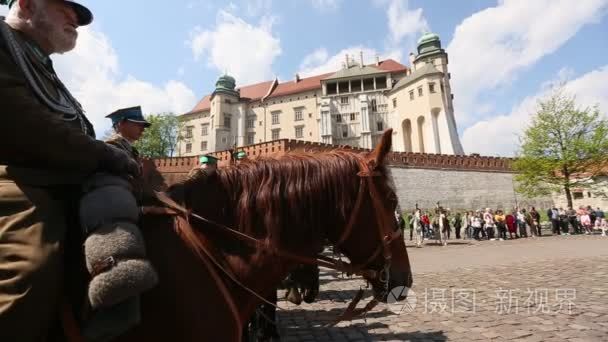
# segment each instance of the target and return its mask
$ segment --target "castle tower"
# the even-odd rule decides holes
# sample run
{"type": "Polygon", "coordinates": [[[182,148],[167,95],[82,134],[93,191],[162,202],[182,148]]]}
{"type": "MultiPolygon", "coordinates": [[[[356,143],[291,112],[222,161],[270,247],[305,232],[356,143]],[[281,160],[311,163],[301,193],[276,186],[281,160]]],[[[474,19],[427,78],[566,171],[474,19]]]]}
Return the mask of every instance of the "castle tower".
{"type": "Polygon", "coordinates": [[[450,84],[450,74],[448,70],[448,55],[442,47],[439,36],[433,33],[426,33],[418,41],[416,55],[410,55],[411,69],[410,73],[398,81],[388,94],[389,101],[392,105],[393,128],[395,129],[394,146],[394,151],[400,151],[445,154],[464,154],[458,135],[454,116],[453,101],[450,84]]]}
{"type": "Polygon", "coordinates": [[[222,150],[226,150],[236,145],[240,146],[244,145],[244,141],[245,121],[243,111],[244,111],[243,104],[240,103],[240,95],[236,89],[236,82],[234,78],[228,75],[222,75],[215,84],[216,87],[211,97],[211,107],[210,111],[211,117],[211,129],[212,133],[211,142],[212,143],[211,150],[215,151],[222,150]]]}

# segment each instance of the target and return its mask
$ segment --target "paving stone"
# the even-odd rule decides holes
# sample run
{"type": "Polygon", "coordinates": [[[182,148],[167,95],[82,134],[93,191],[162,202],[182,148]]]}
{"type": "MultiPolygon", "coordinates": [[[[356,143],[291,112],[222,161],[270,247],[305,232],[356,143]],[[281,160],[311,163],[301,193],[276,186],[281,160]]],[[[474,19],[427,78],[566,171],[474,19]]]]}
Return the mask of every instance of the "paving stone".
{"type": "Polygon", "coordinates": [[[570,327],[577,330],[588,330],[589,328],[589,327],[576,324],[570,324],[569,327],[570,327]]]}
{"type": "Polygon", "coordinates": [[[482,332],[484,333],[480,334],[489,339],[493,339],[497,338],[501,336],[501,334],[499,334],[493,331],[488,331],[486,332],[482,332]]]}
{"type": "MultiPolygon", "coordinates": [[[[469,245],[452,245],[441,249],[430,246],[420,249],[408,249],[414,270],[414,289],[417,294],[417,305],[414,311],[395,316],[382,305],[371,311],[365,319],[357,319],[351,322],[341,322],[337,327],[327,330],[322,327],[345,309],[353,295],[365,283],[358,277],[338,279],[333,271],[321,269],[322,282],[320,294],[315,303],[298,306],[279,302],[290,310],[278,313],[283,341],[423,341],[483,341],[508,339],[526,341],[608,341],[608,262],[608,250],[603,239],[599,250],[594,236],[572,236],[567,240],[556,236],[539,239],[522,239],[491,245],[487,242],[474,242],[469,245]],[[475,294],[475,307],[460,313],[455,307],[454,294],[461,289],[473,289],[475,294]],[[556,290],[566,288],[576,290],[572,314],[568,314],[566,307],[556,307],[556,290]],[[508,256],[526,255],[527,261],[513,262],[509,257],[503,262],[485,262],[487,256],[497,253],[497,248],[509,248],[508,256]],[[527,289],[538,292],[547,291],[545,299],[549,312],[536,311],[543,306],[538,303],[525,303],[527,289]],[[513,302],[508,312],[498,312],[499,303],[497,294],[499,290],[513,290],[513,302]],[[429,296],[431,289],[445,289],[443,295],[429,296]],[[592,252],[598,256],[576,257],[576,252],[581,250],[588,254],[592,252]],[[432,313],[432,305],[446,308],[432,313]]],[[[363,306],[371,297],[366,297],[359,306],[363,306]]]]}

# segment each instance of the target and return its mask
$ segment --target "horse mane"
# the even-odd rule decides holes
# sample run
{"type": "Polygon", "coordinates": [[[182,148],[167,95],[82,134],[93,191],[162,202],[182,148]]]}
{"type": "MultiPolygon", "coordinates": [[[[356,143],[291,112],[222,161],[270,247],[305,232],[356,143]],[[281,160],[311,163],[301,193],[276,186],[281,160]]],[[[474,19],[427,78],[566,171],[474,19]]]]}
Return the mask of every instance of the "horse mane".
{"type": "MultiPolygon", "coordinates": [[[[360,186],[359,178],[355,177],[365,156],[342,149],[315,154],[300,152],[292,152],[276,157],[260,157],[254,160],[246,160],[237,165],[232,165],[218,169],[214,176],[195,177],[185,180],[182,185],[189,198],[188,202],[193,204],[203,200],[208,196],[217,196],[208,190],[208,182],[217,182],[226,199],[222,204],[223,215],[235,218],[228,224],[233,224],[235,229],[260,238],[266,238],[270,246],[277,246],[287,243],[286,235],[293,241],[314,240],[319,241],[326,227],[334,227],[344,225],[349,218],[360,186]],[[289,234],[283,234],[286,228],[289,234]]],[[[379,169],[386,172],[384,168],[379,169]]]]}

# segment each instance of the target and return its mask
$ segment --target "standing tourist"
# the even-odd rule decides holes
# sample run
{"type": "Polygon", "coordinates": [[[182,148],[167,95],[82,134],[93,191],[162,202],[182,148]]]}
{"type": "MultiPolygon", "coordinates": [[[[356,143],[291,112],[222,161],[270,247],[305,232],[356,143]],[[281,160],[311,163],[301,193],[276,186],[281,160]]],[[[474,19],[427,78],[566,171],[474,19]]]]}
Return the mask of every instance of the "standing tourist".
{"type": "Polygon", "coordinates": [[[523,238],[524,237],[528,237],[527,233],[526,224],[526,213],[525,209],[521,209],[517,211],[517,225],[519,229],[519,236],[523,238]]]}
{"type": "Polygon", "coordinates": [[[506,239],[506,218],[502,210],[498,210],[494,218],[496,222],[496,226],[498,231],[499,237],[501,241],[506,239]]]}
{"type": "Polygon", "coordinates": [[[517,234],[516,219],[516,215],[514,211],[513,211],[505,216],[505,221],[509,234],[510,239],[514,239],[513,234],[515,234],[515,238],[518,238],[517,234]]]}
{"type": "Polygon", "coordinates": [[[547,210],[547,215],[552,225],[552,233],[555,235],[561,235],[560,230],[559,216],[559,212],[557,208],[555,207],[554,207],[547,210]]]}
{"type": "Polygon", "coordinates": [[[531,228],[533,235],[539,236],[539,238],[542,234],[541,229],[542,228],[540,222],[540,213],[534,208],[536,207],[532,207],[529,214],[530,214],[531,220],[531,228]]]}
{"type": "Polygon", "coordinates": [[[486,208],[485,212],[483,215],[484,227],[487,235],[487,239],[489,240],[493,240],[495,239],[495,235],[494,230],[495,230],[494,217],[490,208],[486,208]]]}
{"type": "Polygon", "coordinates": [[[574,234],[580,234],[580,228],[577,219],[577,215],[576,211],[572,207],[568,207],[566,214],[568,218],[568,221],[572,228],[571,233],[574,234]]]}
{"type": "Polygon", "coordinates": [[[455,231],[456,239],[461,239],[461,232],[463,217],[462,217],[460,212],[457,212],[453,220],[453,224],[455,231]]]}

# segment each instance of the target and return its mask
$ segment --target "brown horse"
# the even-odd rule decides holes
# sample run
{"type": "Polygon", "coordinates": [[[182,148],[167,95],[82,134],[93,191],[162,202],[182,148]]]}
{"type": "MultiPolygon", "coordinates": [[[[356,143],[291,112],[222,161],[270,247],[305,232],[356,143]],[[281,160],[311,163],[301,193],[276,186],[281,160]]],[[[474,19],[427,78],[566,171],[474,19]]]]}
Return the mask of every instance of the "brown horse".
{"type": "Polygon", "coordinates": [[[314,261],[327,239],[351,260],[350,272],[363,275],[371,284],[376,298],[385,302],[388,290],[398,286],[411,286],[412,279],[409,262],[403,239],[396,234],[397,229],[393,214],[397,203],[395,194],[389,185],[384,160],[391,147],[391,130],[385,132],[377,148],[369,153],[357,154],[347,150],[326,152],[316,154],[294,153],[274,158],[264,158],[221,169],[209,176],[189,179],[168,189],[172,197],[191,211],[210,221],[191,219],[144,215],[142,222],[149,257],[159,274],[159,285],[142,296],[142,322],[119,341],[240,341],[243,326],[261,301],[253,293],[268,297],[293,266],[304,261],[314,261]],[[231,227],[264,243],[252,244],[229,233],[226,227],[231,227]],[[203,246],[210,256],[203,253],[203,246]]]}

